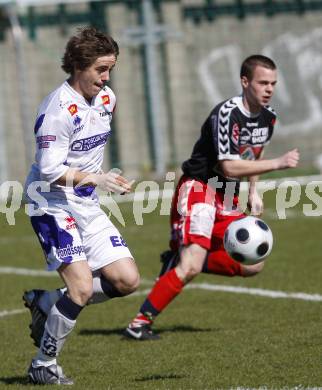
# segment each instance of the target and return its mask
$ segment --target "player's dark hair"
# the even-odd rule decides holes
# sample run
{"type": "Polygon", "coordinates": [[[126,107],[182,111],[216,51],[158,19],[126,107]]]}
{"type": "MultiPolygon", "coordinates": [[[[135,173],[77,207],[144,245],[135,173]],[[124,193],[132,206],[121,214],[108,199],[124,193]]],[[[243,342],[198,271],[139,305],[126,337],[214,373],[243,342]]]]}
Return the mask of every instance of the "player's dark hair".
{"type": "Polygon", "coordinates": [[[253,77],[254,70],[256,66],[261,66],[269,69],[274,70],[276,69],[276,65],[273,60],[265,56],[261,55],[251,55],[244,60],[241,66],[240,74],[240,78],[245,77],[250,81],[253,77]]]}
{"type": "Polygon", "coordinates": [[[92,27],[87,27],[85,28],[81,28],[77,30],[77,34],[71,37],[67,43],[62,61],[62,69],[69,74],[73,74],[75,69],[84,70],[93,64],[99,56],[114,55],[117,57],[119,53],[119,49],[118,45],[113,38],[99,31],[92,27]]]}

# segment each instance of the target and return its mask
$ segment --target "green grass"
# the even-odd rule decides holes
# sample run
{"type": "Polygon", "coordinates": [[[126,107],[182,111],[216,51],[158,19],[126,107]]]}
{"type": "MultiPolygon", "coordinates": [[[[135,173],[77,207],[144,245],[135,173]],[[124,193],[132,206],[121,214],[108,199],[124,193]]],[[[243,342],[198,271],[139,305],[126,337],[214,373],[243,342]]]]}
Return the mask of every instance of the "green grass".
{"type": "MultiPolygon", "coordinates": [[[[121,332],[140,307],[144,296],[133,296],[87,307],[81,314],[76,329],[68,340],[59,360],[67,374],[74,378],[77,389],[207,389],[246,387],[256,388],[265,386],[269,388],[322,387],[322,359],[321,302],[281,299],[194,289],[184,291],[158,319],[155,325],[163,339],[156,342],[133,342],[122,339],[121,332]]],[[[271,211],[263,216],[272,228],[274,236],[274,248],[262,274],[248,279],[201,275],[193,283],[201,282],[315,294],[322,294],[321,239],[322,217],[305,217],[302,212],[302,203],[312,203],[303,196],[301,204],[292,209],[293,215],[285,220],[275,220],[271,211]]],[[[26,383],[26,369],[36,351],[29,337],[29,312],[0,318],[1,361],[0,370],[0,387],[10,389],[23,388],[26,383]]],[[[167,216],[160,216],[158,211],[144,216],[144,226],[136,226],[132,214],[132,204],[126,204],[121,207],[128,226],[120,228],[137,261],[142,278],[152,280],[159,270],[158,253],[167,247],[169,225],[167,216]]],[[[0,217],[0,232],[1,266],[20,267],[38,269],[45,268],[42,253],[25,214],[21,211],[16,214],[16,226],[8,226],[2,213],[0,217]]],[[[17,276],[0,274],[0,311],[22,309],[21,295],[24,289],[37,288],[54,288],[60,285],[59,278],[17,276]]],[[[274,210],[275,194],[270,191],[265,199],[267,210],[274,210]]]]}

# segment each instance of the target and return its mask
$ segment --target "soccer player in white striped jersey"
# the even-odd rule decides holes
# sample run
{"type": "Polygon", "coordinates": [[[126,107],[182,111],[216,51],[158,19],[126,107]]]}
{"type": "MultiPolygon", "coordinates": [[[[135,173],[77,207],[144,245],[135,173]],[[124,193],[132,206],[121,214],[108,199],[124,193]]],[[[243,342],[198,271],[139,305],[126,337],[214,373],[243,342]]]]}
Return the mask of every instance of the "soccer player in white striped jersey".
{"type": "Polygon", "coordinates": [[[106,84],[116,63],[119,52],[118,45],[111,37],[100,32],[93,28],[84,28],[69,39],[62,62],[62,69],[71,76],[60,86],[45,98],[39,108],[35,124],[36,160],[32,166],[26,182],[25,191],[29,203],[31,222],[45,255],[48,270],[58,272],[65,286],[64,289],[54,291],[32,290],[24,293],[25,305],[31,310],[32,318],[31,330],[35,343],[39,345],[39,351],[32,361],[28,371],[29,380],[35,384],[70,384],[74,382],[65,376],[56,360],[67,337],[75,326],[77,317],[87,303],[101,302],[110,298],[124,296],[134,291],[139,285],[139,276],[136,264],[122,236],[100,207],[95,189],[99,187],[106,192],[128,193],[131,189],[131,183],[117,172],[102,173],[101,168],[103,159],[104,147],[111,133],[110,125],[116,101],[114,93],[106,84]]]}

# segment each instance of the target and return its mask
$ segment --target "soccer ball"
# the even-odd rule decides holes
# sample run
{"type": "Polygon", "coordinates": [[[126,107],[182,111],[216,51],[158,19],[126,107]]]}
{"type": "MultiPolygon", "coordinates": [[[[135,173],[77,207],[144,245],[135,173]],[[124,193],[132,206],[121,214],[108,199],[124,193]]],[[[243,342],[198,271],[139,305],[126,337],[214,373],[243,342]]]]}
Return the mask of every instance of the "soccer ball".
{"type": "Polygon", "coordinates": [[[247,216],[229,224],[224,235],[224,246],[229,255],[235,260],[243,264],[248,265],[256,264],[264,260],[271,252],[273,244],[273,236],[271,230],[265,222],[258,218],[251,216],[247,216]]]}

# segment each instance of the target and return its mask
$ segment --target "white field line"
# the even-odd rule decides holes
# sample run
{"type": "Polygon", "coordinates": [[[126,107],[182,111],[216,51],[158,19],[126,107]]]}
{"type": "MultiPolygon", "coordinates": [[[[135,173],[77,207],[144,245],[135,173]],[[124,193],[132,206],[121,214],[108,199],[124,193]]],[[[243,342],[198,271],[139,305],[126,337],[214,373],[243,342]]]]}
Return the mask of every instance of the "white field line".
{"type": "MultiPolygon", "coordinates": [[[[236,286],[220,285],[205,283],[193,283],[186,286],[185,289],[197,289],[214,292],[215,291],[239,294],[244,294],[264,297],[276,299],[291,299],[314,302],[322,302],[322,295],[316,294],[309,294],[302,292],[293,293],[291,292],[278,291],[255,288],[240,287],[236,286]]],[[[22,275],[31,275],[29,272],[31,271],[33,276],[45,276],[45,272],[50,275],[57,276],[55,274],[44,271],[21,269],[22,268],[17,269],[11,268],[15,272],[11,272],[11,274],[22,275]]],[[[27,309],[18,309],[9,311],[8,310],[0,311],[0,318],[23,313],[27,311],[27,309]]],[[[146,290],[139,291],[132,294],[127,297],[128,298],[135,296],[147,295],[150,291],[150,289],[144,289],[146,290]]],[[[154,282],[150,280],[142,279],[141,281],[141,285],[147,285],[151,286],[154,282]]],[[[8,271],[10,267],[0,267],[0,271],[6,269],[5,273],[9,273],[8,271]]]]}
{"type": "Polygon", "coordinates": [[[232,293],[241,294],[245,294],[258,296],[267,297],[275,299],[277,298],[292,299],[318,302],[322,302],[322,295],[316,294],[309,294],[302,292],[294,293],[290,292],[290,293],[279,291],[269,290],[257,288],[250,288],[234,286],[223,285],[219,285],[204,283],[199,284],[190,284],[185,287],[188,289],[198,289],[210,291],[228,292],[232,293]]]}
{"type": "Polygon", "coordinates": [[[14,315],[19,314],[26,312],[27,312],[28,309],[18,309],[9,311],[8,310],[0,311],[0,318],[14,315]]]}
{"type": "Polygon", "coordinates": [[[17,242],[33,242],[37,244],[38,244],[38,241],[36,236],[34,235],[26,235],[24,236],[14,236],[0,237],[0,245],[3,244],[11,244],[17,242]]]}
{"type": "Polygon", "coordinates": [[[55,272],[49,272],[45,270],[36,270],[24,268],[8,267],[0,267],[0,274],[7,274],[18,275],[27,276],[54,277],[58,277],[57,273],[55,272]]]}

